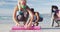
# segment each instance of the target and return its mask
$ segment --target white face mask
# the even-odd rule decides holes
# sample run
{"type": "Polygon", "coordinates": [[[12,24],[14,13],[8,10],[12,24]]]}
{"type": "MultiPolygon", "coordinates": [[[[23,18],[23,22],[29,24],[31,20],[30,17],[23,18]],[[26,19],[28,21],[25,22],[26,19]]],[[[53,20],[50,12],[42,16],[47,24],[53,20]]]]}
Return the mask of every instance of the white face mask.
{"type": "Polygon", "coordinates": [[[57,10],[53,8],[53,11],[55,11],[57,10]]]}

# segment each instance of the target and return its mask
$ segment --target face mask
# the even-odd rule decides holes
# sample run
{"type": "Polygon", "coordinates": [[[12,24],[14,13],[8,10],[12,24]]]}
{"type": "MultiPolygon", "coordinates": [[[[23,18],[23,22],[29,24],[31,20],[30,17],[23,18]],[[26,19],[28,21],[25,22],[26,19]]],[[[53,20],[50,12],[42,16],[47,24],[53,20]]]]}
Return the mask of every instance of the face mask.
{"type": "Polygon", "coordinates": [[[26,7],[26,2],[24,1],[25,0],[21,1],[21,8],[25,9],[26,7]]]}
{"type": "Polygon", "coordinates": [[[26,9],[26,6],[22,5],[21,4],[21,8],[26,9]]]}
{"type": "Polygon", "coordinates": [[[53,11],[55,11],[57,10],[53,8],[53,11]]]}

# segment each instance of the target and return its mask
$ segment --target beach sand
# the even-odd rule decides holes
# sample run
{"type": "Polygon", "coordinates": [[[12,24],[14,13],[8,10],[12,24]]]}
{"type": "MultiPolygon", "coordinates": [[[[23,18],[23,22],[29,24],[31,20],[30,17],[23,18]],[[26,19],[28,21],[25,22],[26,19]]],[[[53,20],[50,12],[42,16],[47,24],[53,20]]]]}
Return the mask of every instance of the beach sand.
{"type": "Polygon", "coordinates": [[[11,30],[12,26],[16,25],[14,24],[0,24],[0,32],[59,32],[60,30],[59,26],[58,28],[54,28],[50,27],[51,28],[44,28],[43,26],[41,30],[11,30]]]}
{"type": "MultiPolygon", "coordinates": [[[[42,22],[39,22],[39,25],[42,29],[41,30],[15,30],[15,32],[59,32],[60,31],[60,27],[55,27],[55,26],[57,26],[56,22],[54,23],[54,27],[51,26],[52,21],[51,21],[51,16],[50,15],[43,15],[44,20],[42,22]]],[[[12,26],[15,26],[15,23],[13,22],[12,17],[7,17],[6,15],[5,19],[0,20],[0,32],[14,32],[13,30],[11,30],[12,26]],[[6,17],[7,17],[7,18],[6,17]]],[[[3,17],[4,18],[4,17],[3,17]]]]}

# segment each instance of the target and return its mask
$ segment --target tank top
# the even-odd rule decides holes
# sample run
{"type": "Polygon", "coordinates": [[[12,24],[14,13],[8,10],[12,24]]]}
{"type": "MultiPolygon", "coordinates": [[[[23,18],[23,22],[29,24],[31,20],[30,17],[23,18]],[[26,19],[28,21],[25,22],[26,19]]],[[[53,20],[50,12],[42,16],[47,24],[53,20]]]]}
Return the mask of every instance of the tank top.
{"type": "Polygon", "coordinates": [[[38,19],[37,18],[35,14],[34,16],[34,20],[38,19]]]}

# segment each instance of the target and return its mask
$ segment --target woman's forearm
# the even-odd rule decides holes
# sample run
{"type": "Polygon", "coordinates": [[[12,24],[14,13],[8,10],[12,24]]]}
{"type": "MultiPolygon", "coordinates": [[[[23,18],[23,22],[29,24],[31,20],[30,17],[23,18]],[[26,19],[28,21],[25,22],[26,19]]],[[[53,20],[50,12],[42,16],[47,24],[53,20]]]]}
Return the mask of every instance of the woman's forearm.
{"type": "Polygon", "coordinates": [[[32,26],[33,17],[31,17],[31,20],[29,22],[28,27],[32,26]]]}
{"type": "Polygon", "coordinates": [[[13,16],[13,20],[17,25],[18,23],[18,22],[16,18],[16,17],[13,16]]]}
{"type": "Polygon", "coordinates": [[[41,17],[37,14],[39,13],[36,13],[37,18],[35,22],[38,22],[39,21],[39,17],[41,17]]]}
{"type": "Polygon", "coordinates": [[[35,22],[38,22],[39,20],[39,18],[37,18],[35,22]]]}
{"type": "Polygon", "coordinates": [[[18,10],[18,7],[16,6],[13,12],[13,20],[17,25],[18,23],[18,22],[16,18],[16,14],[18,10]]]}
{"type": "Polygon", "coordinates": [[[33,18],[33,14],[29,9],[28,11],[30,16],[30,20],[28,24],[28,27],[32,25],[33,18]]]}

